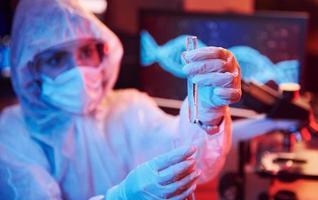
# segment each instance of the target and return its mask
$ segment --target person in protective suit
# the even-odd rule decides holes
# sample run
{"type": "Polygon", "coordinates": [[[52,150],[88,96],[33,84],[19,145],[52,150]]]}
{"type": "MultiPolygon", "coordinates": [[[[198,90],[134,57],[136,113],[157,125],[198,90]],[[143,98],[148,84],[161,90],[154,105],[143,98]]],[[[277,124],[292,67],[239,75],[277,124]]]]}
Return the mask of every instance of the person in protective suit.
{"type": "Polygon", "coordinates": [[[231,52],[219,47],[206,47],[184,53],[183,57],[189,62],[184,67],[184,72],[195,80],[200,88],[204,88],[199,97],[200,101],[199,112],[202,125],[189,123],[187,99],[183,104],[179,116],[171,116],[161,111],[150,97],[134,89],[126,89],[116,91],[112,89],[117,78],[123,50],[120,42],[116,35],[103,24],[92,14],[85,10],[74,0],[21,0],[17,8],[13,25],[11,51],[12,83],[20,104],[6,108],[0,115],[0,199],[71,199],[75,200],[88,199],[97,195],[108,200],[127,199],[184,199],[192,193],[198,183],[203,183],[211,179],[220,171],[231,143],[231,121],[228,107],[230,103],[238,101],[241,95],[239,67],[231,52]]]}

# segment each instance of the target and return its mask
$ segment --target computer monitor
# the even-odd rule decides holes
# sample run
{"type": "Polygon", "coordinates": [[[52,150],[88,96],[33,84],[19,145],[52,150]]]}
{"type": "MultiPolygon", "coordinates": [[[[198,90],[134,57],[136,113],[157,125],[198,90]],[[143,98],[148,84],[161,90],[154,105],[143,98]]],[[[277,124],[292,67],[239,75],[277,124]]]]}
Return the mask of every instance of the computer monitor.
{"type": "Polygon", "coordinates": [[[152,11],[141,11],[140,16],[140,89],[155,97],[180,100],[184,99],[187,95],[186,80],[182,71],[183,64],[180,55],[185,49],[185,39],[186,35],[196,35],[199,40],[199,46],[219,46],[230,49],[233,52],[241,66],[242,76],[243,80],[247,81],[255,81],[261,84],[265,84],[270,81],[275,81],[277,84],[289,82],[301,84],[302,71],[305,65],[305,47],[307,31],[307,24],[308,18],[306,14],[291,12],[286,13],[268,12],[256,13],[252,15],[234,14],[212,14],[152,11]]]}

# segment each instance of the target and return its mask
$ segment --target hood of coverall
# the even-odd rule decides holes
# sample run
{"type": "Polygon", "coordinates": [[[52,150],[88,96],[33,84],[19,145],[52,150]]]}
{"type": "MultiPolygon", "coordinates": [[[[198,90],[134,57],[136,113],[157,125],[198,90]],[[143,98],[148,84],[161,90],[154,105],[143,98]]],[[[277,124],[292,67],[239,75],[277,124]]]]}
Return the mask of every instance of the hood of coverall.
{"type": "Polygon", "coordinates": [[[14,20],[12,32],[11,54],[12,80],[13,85],[22,107],[22,110],[28,126],[35,131],[46,132],[57,125],[65,125],[72,120],[72,116],[47,104],[40,98],[41,92],[40,84],[36,81],[35,76],[33,62],[34,56],[52,47],[71,41],[83,39],[95,39],[106,44],[109,53],[105,54],[102,63],[107,69],[110,74],[108,82],[105,91],[105,95],[113,87],[118,75],[119,68],[123,50],[120,42],[116,35],[97,19],[93,14],[82,8],[76,0],[21,0],[17,8],[14,20]]]}

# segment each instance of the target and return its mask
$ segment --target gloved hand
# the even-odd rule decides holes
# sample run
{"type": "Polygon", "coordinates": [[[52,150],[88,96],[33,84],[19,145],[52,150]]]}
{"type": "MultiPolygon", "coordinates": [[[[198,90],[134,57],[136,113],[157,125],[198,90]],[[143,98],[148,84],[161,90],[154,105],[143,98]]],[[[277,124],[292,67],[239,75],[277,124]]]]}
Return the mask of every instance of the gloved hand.
{"type": "Polygon", "coordinates": [[[196,152],[196,147],[181,147],[159,156],[139,166],[130,172],[126,178],[118,185],[110,189],[107,193],[106,200],[140,200],[165,199],[182,200],[189,196],[196,188],[196,181],[201,172],[196,169],[195,160],[192,155],[196,152]]]}
{"type": "Polygon", "coordinates": [[[231,52],[223,48],[217,47],[205,47],[189,51],[183,52],[182,57],[188,63],[184,66],[183,70],[192,81],[198,85],[198,102],[199,106],[198,108],[199,120],[204,124],[217,124],[219,120],[223,118],[225,107],[230,104],[239,101],[241,94],[241,78],[239,65],[231,52]]]}

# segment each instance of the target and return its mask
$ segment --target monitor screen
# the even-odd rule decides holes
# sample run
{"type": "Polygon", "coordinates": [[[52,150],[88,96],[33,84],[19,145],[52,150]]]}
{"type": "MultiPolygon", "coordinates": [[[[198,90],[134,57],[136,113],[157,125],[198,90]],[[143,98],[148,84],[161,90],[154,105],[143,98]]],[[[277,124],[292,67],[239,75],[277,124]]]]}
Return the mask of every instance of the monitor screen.
{"type": "Polygon", "coordinates": [[[183,64],[180,55],[185,49],[185,39],[186,35],[196,35],[199,40],[199,47],[208,46],[218,46],[227,48],[233,52],[241,66],[242,76],[243,80],[248,81],[255,81],[261,84],[265,84],[270,81],[274,81],[278,85],[282,83],[297,83],[301,84],[301,72],[304,67],[305,45],[307,30],[307,16],[302,13],[258,13],[251,15],[227,14],[209,14],[151,11],[142,11],[140,17],[140,89],[145,91],[152,96],[165,98],[182,100],[186,95],[186,81],[182,69],[183,64]]]}

